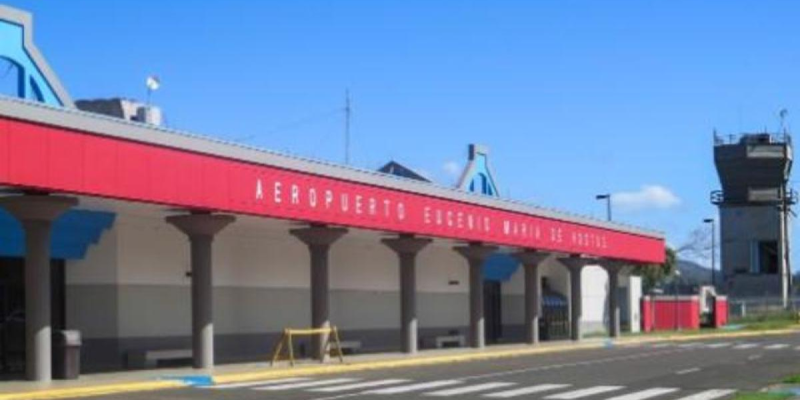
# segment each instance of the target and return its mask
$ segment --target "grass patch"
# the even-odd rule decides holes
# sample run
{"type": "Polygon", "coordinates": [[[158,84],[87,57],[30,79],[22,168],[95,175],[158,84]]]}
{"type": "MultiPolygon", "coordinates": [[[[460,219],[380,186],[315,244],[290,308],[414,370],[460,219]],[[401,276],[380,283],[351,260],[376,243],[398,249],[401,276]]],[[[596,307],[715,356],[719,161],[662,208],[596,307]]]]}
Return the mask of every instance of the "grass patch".
{"type": "Polygon", "coordinates": [[[780,312],[751,316],[739,319],[731,322],[738,324],[742,324],[746,330],[759,330],[782,329],[793,327],[798,325],[798,319],[796,313],[789,311],[780,312]]]}
{"type": "Polygon", "coordinates": [[[784,400],[793,396],[787,393],[780,393],[758,392],[738,392],[732,400],[784,400]]]}
{"type": "Polygon", "coordinates": [[[740,324],[756,323],[772,321],[797,321],[797,314],[791,311],[779,311],[777,312],[763,313],[755,315],[749,315],[745,317],[732,319],[730,322],[740,324]]]}
{"type": "Polygon", "coordinates": [[[743,329],[748,330],[763,330],[784,329],[794,327],[798,325],[796,321],[793,319],[791,320],[771,320],[758,322],[746,323],[743,329]]]}
{"type": "Polygon", "coordinates": [[[782,383],[787,384],[800,384],[800,374],[795,375],[783,378],[782,383]]]}

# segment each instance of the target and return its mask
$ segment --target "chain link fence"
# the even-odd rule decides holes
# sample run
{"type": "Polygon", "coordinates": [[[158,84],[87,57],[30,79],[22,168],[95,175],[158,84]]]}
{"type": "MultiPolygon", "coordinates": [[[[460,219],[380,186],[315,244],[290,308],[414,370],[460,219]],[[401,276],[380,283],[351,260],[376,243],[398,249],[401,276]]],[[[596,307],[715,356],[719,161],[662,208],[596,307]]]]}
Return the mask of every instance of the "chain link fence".
{"type": "Polygon", "coordinates": [[[757,318],[764,318],[772,316],[778,316],[790,314],[796,314],[800,309],[800,296],[793,296],[786,305],[781,297],[765,297],[754,298],[729,298],[729,317],[732,322],[757,318]]]}

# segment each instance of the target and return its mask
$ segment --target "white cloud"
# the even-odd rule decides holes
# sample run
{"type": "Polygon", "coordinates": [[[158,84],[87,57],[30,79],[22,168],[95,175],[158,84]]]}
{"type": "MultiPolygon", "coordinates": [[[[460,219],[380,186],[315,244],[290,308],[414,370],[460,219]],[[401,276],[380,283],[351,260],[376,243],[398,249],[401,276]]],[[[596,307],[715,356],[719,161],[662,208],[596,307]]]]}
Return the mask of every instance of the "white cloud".
{"type": "Polygon", "coordinates": [[[442,167],[445,172],[452,177],[459,177],[462,171],[462,169],[459,163],[454,161],[449,161],[444,163],[442,167]]]}
{"type": "Polygon", "coordinates": [[[637,211],[649,209],[667,209],[679,206],[682,200],[666,187],[658,185],[643,185],[640,190],[629,192],[620,192],[612,194],[612,204],[617,208],[623,211],[637,211]]]}

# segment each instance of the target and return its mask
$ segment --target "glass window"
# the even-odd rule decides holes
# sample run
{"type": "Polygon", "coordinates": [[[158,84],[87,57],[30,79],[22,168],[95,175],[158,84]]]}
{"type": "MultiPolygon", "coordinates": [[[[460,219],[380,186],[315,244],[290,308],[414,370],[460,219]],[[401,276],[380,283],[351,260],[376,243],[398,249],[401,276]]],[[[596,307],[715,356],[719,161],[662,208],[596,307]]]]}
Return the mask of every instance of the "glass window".
{"type": "Polygon", "coordinates": [[[779,269],[778,245],[777,241],[759,241],[759,258],[760,274],[777,274],[779,269]]]}
{"type": "Polygon", "coordinates": [[[22,97],[24,93],[22,86],[22,69],[14,62],[6,58],[0,57],[0,95],[12,97],[22,97]]]}
{"type": "Polygon", "coordinates": [[[754,274],[778,274],[779,270],[779,263],[778,242],[773,240],[774,241],[755,241],[751,242],[751,254],[750,272],[754,274]]]}

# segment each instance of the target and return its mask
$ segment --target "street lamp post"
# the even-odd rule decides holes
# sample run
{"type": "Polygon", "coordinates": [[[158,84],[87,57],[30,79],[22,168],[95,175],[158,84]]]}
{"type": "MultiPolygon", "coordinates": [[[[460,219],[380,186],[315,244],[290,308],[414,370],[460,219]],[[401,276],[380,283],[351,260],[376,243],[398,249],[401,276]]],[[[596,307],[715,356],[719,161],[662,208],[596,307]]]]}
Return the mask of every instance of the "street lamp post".
{"type": "Polygon", "coordinates": [[[655,332],[657,327],[656,320],[656,295],[664,293],[662,289],[657,288],[653,288],[650,292],[651,292],[651,315],[652,313],[651,320],[651,331],[655,332]]]}
{"type": "Polygon", "coordinates": [[[681,330],[680,317],[679,313],[680,309],[679,303],[680,299],[679,292],[679,279],[681,275],[680,270],[676,268],[674,272],[673,288],[675,296],[674,305],[674,310],[675,328],[676,332],[681,330]]]}
{"type": "Polygon", "coordinates": [[[716,290],[716,281],[715,264],[716,244],[715,231],[716,233],[715,224],[715,220],[712,218],[707,218],[702,221],[711,225],[711,281],[712,285],[716,290]]]}
{"type": "Polygon", "coordinates": [[[608,194],[602,194],[596,195],[596,200],[606,200],[607,216],[607,220],[610,221],[612,220],[611,198],[611,193],[606,193],[608,194]]]}

